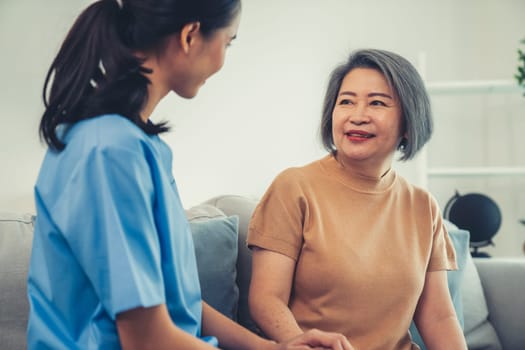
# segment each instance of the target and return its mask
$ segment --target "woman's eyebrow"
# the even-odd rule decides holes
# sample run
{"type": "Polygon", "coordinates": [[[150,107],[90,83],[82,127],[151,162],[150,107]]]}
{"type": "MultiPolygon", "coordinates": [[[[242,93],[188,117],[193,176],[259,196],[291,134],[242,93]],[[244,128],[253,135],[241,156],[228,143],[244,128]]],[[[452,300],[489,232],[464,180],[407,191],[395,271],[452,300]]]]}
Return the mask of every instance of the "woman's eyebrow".
{"type": "MultiPolygon", "coordinates": [[[[393,97],[386,93],[374,92],[367,94],[368,97],[372,97],[379,96],[391,99],[393,99],[393,97]]],[[[354,92],[350,91],[343,91],[339,93],[339,96],[346,95],[352,96],[356,97],[358,95],[354,92]]]]}

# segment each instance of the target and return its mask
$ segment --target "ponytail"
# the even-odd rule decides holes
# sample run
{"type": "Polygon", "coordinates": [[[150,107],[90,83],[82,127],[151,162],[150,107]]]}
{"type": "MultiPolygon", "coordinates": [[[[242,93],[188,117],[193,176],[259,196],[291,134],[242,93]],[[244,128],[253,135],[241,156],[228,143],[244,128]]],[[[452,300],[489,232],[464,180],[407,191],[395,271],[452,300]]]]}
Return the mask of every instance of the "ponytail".
{"type": "Polygon", "coordinates": [[[43,97],[45,108],[40,124],[40,135],[49,147],[58,150],[64,149],[65,145],[57,134],[57,127],[62,124],[71,125],[79,121],[103,114],[116,113],[129,119],[149,134],[156,134],[169,130],[165,123],[156,124],[144,122],[139,115],[147,100],[147,86],[151,81],[144,75],[152,71],[141,66],[142,61],[133,55],[131,48],[126,45],[126,31],[130,21],[129,15],[116,0],[99,0],[85,9],[77,19],[67,35],[46,76],[43,92],[43,97]]]}

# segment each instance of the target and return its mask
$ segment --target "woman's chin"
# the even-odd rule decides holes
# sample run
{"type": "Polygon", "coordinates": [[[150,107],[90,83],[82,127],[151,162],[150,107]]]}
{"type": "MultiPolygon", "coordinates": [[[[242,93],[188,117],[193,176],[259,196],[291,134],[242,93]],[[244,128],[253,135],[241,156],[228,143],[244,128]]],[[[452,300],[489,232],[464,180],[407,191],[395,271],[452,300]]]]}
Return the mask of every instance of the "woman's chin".
{"type": "Polygon", "coordinates": [[[177,95],[183,98],[187,99],[191,99],[193,98],[198,94],[199,88],[197,88],[192,90],[178,91],[174,91],[177,95]]]}

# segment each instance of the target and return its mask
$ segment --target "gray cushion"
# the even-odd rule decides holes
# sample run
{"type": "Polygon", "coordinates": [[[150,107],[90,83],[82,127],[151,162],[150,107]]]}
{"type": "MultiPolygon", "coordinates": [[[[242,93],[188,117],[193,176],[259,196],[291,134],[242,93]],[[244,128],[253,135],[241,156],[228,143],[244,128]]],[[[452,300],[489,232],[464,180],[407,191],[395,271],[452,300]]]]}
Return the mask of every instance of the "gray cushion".
{"type": "MultiPolygon", "coordinates": [[[[491,323],[489,322],[487,305],[478,273],[470,254],[468,244],[469,240],[468,231],[461,230],[451,223],[446,221],[447,228],[456,250],[457,260],[459,271],[448,271],[450,293],[458,316],[463,328],[469,350],[497,350],[501,349],[501,345],[495,330],[491,323]]],[[[414,341],[424,350],[425,347],[416,329],[412,325],[411,330],[414,337],[414,341]]]]}
{"type": "Polygon", "coordinates": [[[33,234],[33,216],[29,214],[20,214],[0,213],[0,335],[0,348],[5,349],[26,349],[26,331],[29,308],[26,292],[27,272],[33,234]]]}
{"type": "Polygon", "coordinates": [[[512,258],[476,258],[474,261],[482,283],[484,293],[489,311],[489,315],[488,319],[493,326],[497,333],[503,349],[508,350],[525,350],[525,262],[523,258],[517,257],[512,258]]]}
{"type": "Polygon", "coordinates": [[[198,270],[203,300],[223,314],[233,320],[237,320],[237,308],[239,292],[236,282],[237,272],[236,268],[238,244],[238,216],[227,217],[218,209],[208,205],[201,205],[188,209],[186,213],[189,219],[194,243],[198,270]]]}
{"type": "MultiPolygon", "coordinates": [[[[495,330],[488,318],[489,314],[486,301],[480,279],[469,250],[469,238],[468,231],[458,229],[455,225],[445,220],[448,231],[456,249],[457,260],[459,271],[448,271],[450,293],[458,316],[463,328],[469,350],[498,350],[502,349],[501,345],[495,330]]],[[[412,325],[411,330],[415,342],[424,350],[425,347],[414,326],[412,325]]]]}
{"type": "Polygon", "coordinates": [[[248,295],[251,276],[251,264],[252,266],[251,252],[247,247],[246,243],[247,231],[250,219],[259,200],[237,195],[220,195],[205,202],[218,208],[227,215],[239,215],[238,257],[237,266],[237,283],[239,287],[238,322],[245,327],[256,333],[261,333],[250,315],[248,300],[248,295]]]}
{"type": "Polygon", "coordinates": [[[502,349],[501,345],[495,330],[488,318],[489,314],[486,301],[481,282],[478,272],[471,256],[469,255],[466,262],[464,279],[461,286],[462,294],[464,319],[464,333],[470,350],[474,350],[478,349],[489,350],[495,350],[502,349]]]}
{"type": "Polygon", "coordinates": [[[201,221],[210,220],[208,219],[226,217],[226,215],[219,209],[211,205],[207,204],[199,204],[201,205],[194,206],[190,208],[185,210],[186,216],[190,222],[201,221]]]}

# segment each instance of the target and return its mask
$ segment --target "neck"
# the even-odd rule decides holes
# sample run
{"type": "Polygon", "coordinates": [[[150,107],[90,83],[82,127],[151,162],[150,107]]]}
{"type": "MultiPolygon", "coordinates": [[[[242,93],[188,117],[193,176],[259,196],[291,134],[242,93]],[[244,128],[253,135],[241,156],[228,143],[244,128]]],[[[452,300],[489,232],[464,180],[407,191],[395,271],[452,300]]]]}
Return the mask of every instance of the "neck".
{"type": "Polygon", "coordinates": [[[372,160],[350,160],[340,156],[336,155],[337,160],[348,173],[357,175],[363,177],[373,178],[378,179],[382,178],[391,168],[392,164],[392,156],[379,162],[375,162],[372,160]]]}
{"type": "Polygon", "coordinates": [[[148,58],[142,65],[147,68],[152,70],[152,73],[148,74],[147,77],[150,81],[150,84],[148,84],[148,94],[146,103],[142,110],[140,114],[143,121],[147,122],[153,112],[160,101],[168,94],[169,90],[163,83],[159,75],[160,70],[158,66],[157,61],[153,58],[148,58]]]}

